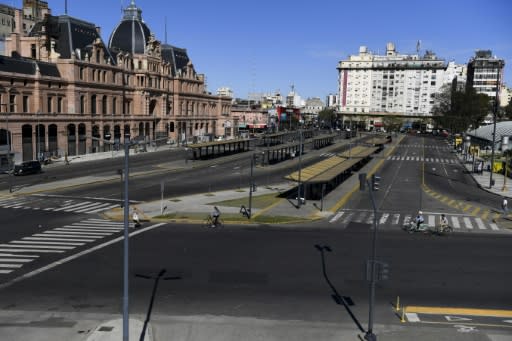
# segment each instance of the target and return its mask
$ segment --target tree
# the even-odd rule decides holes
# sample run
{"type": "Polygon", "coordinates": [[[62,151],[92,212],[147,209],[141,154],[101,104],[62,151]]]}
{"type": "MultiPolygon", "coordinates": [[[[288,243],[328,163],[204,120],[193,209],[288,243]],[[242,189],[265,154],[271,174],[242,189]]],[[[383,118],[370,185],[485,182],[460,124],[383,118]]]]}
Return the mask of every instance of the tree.
{"type": "Polygon", "coordinates": [[[325,108],[318,113],[318,121],[324,124],[322,125],[332,128],[337,117],[336,114],[335,110],[331,108],[325,108]]]}
{"type": "Polygon", "coordinates": [[[391,131],[397,131],[402,127],[403,121],[402,119],[398,117],[388,116],[383,118],[383,125],[386,130],[386,131],[390,132],[391,131]]]}
{"type": "Polygon", "coordinates": [[[504,112],[504,115],[507,119],[512,120],[512,101],[510,102],[509,102],[507,106],[503,108],[504,112]]]}
{"type": "Polygon", "coordinates": [[[466,131],[470,126],[477,127],[482,123],[486,115],[492,111],[490,104],[489,97],[484,94],[479,94],[472,88],[465,91],[457,91],[448,85],[441,88],[441,92],[434,96],[435,104],[433,108],[433,112],[437,123],[444,128],[448,128],[453,132],[459,132],[466,131]]]}

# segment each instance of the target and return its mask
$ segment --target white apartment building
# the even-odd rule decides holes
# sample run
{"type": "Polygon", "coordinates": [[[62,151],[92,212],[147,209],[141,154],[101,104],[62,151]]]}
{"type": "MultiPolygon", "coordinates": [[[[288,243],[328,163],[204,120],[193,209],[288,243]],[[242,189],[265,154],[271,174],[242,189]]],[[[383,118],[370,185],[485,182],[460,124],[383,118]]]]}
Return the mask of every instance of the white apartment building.
{"type": "Polygon", "coordinates": [[[467,77],[467,64],[457,64],[451,60],[447,65],[447,67],[444,73],[443,84],[450,84],[456,79],[457,84],[456,85],[458,90],[464,90],[466,85],[467,77]]]}
{"type": "Polygon", "coordinates": [[[474,57],[471,58],[468,64],[468,77],[467,88],[472,87],[478,93],[482,93],[488,95],[493,102],[500,91],[503,79],[503,71],[505,64],[504,60],[499,59],[495,56],[492,56],[492,52],[489,50],[477,50],[474,57]]]}
{"type": "Polygon", "coordinates": [[[501,86],[500,97],[500,105],[501,107],[505,107],[511,102],[512,98],[512,88],[507,87],[504,83],[502,87],[501,86]]]}
{"type": "Polygon", "coordinates": [[[393,43],[387,43],[385,56],[371,53],[364,45],[360,47],[358,55],[352,55],[346,60],[340,61],[338,65],[339,99],[339,111],[346,114],[355,113],[391,113],[399,115],[422,116],[429,116],[434,103],[434,94],[439,91],[445,81],[445,71],[447,67],[444,60],[437,58],[434,53],[427,51],[423,56],[417,55],[398,54],[393,43]]]}
{"type": "Polygon", "coordinates": [[[233,98],[233,91],[231,88],[227,87],[222,87],[217,89],[217,96],[228,97],[233,98]]]}
{"type": "Polygon", "coordinates": [[[336,108],[338,107],[339,99],[339,95],[337,94],[329,94],[326,99],[326,106],[330,108],[336,108]]]}

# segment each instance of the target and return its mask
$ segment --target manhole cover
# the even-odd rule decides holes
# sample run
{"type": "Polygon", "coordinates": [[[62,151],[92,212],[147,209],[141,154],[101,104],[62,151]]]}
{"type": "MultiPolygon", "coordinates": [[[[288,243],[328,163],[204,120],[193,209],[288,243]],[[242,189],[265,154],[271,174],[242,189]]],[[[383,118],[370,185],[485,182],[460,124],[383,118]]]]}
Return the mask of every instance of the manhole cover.
{"type": "Polygon", "coordinates": [[[99,328],[98,331],[105,332],[110,332],[115,328],[113,327],[107,326],[103,326],[99,328]]]}

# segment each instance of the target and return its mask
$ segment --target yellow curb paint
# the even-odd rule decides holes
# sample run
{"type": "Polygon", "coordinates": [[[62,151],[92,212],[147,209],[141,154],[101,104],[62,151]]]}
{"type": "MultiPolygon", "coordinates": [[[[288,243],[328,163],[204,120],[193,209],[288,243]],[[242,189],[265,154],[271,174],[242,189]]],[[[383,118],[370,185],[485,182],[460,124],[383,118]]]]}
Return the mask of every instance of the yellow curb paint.
{"type": "Polygon", "coordinates": [[[465,212],[467,212],[471,207],[472,209],[472,206],[468,204],[463,208],[464,213],[465,212]]]}
{"type": "Polygon", "coordinates": [[[443,196],[443,199],[442,197],[441,202],[445,203],[451,199],[445,196],[443,196]]]}
{"type": "Polygon", "coordinates": [[[508,318],[512,317],[512,310],[488,309],[463,308],[449,307],[438,307],[416,306],[408,306],[404,308],[406,313],[421,313],[425,314],[446,315],[468,315],[475,316],[498,317],[503,317],[508,318]]]}
{"type": "Polygon", "coordinates": [[[457,203],[456,202],[454,199],[451,200],[447,203],[451,206],[457,203]]]}
{"type": "Polygon", "coordinates": [[[474,216],[478,214],[478,213],[481,209],[480,207],[476,207],[471,213],[471,215],[475,215],[474,216]]]}
{"type": "Polygon", "coordinates": [[[481,218],[485,220],[487,219],[489,214],[490,214],[490,211],[489,210],[485,210],[481,215],[481,218]]]}
{"type": "Polygon", "coordinates": [[[493,219],[497,219],[501,216],[500,215],[499,213],[495,213],[493,216],[493,219]]]}
{"type": "MultiPolygon", "coordinates": [[[[337,211],[342,207],[343,207],[353,194],[357,191],[359,187],[359,183],[355,183],[357,184],[346,194],[337,202],[330,208],[327,210],[331,212],[335,212],[337,211]]],[[[385,160],[385,158],[379,160],[375,166],[367,173],[367,177],[373,174],[381,167],[385,160]]],[[[393,152],[397,145],[399,145],[405,136],[401,136],[395,145],[391,148],[388,151],[384,156],[386,157],[388,156],[393,152]]]]}

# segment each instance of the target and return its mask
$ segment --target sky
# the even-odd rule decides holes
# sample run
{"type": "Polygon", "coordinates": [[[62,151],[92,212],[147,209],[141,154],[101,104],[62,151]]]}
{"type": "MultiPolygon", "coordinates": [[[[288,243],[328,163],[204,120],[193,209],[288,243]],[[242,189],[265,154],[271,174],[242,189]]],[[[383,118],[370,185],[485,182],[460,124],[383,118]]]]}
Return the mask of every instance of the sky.
{"type": "MultiPolygon", "coordinates": [[[[340,61],[357,54],[362,44],[375,53],[385,54],[386,43],[394,42],[398,53],[415,54],[417,41],[421,41],[420,54],[429,49],[447,62],[467,63],[477,49],[490,49],[494,55],[505,60],[505,83],[512,88],[512,0],[432,0],[428,1],[406,0],[372,0],[362,1],[318,0],[314,1],[268,0],[249,1],[219,0],[215,1],[197,0],[178,1],[135,0],[136,5],[142,9],[142,17],[158,40],[165,42],[165,29],[167,25],[167,43],[186,49],[196,71],[206,76],[208,91],[215,93],[219,87],[231,87],[235,97],[245,98],[252,92],[272,93],[279,90],[282,95],[289,94],[292,84],[301,98],[320,97],[323,101],[328,94],[337,92],[337,66],[340,61]]],[[[94,23],[102,28],[102,39],[107,43],[110,35],[121,19],[121,7],[129,5],[130,0],[67,0],[68,15],[94,23]]],[[[65,0],[47,0],[54,16],[64,14],[65,0]]],[[[12,4],[21,7],[21,0],[17,0],[12,4]]]]}

